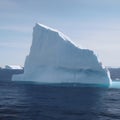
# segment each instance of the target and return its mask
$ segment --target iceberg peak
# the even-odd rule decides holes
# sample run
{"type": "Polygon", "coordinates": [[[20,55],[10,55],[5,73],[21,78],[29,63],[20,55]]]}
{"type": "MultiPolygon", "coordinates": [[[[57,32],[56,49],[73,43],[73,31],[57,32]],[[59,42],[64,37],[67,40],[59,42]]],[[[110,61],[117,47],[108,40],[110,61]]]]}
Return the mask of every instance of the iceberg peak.
{"type": "Polygon", "coordinates": [[[69,37],[65,35],[61,32],[58,30],[47,26],[39,23],[36,23],[35,28],[43,29],[46,30],[56,33],[61,37],[64,39],[62,40],[70,40],[68,41],[72,42],[70,38],[69,37]]]}

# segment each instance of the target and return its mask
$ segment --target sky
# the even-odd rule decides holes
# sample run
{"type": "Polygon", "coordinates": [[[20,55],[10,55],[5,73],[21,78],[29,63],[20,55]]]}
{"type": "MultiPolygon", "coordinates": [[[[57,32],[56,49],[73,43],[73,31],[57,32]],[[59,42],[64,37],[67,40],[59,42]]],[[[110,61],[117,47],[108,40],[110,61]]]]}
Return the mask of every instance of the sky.
{"type": "Polygon", "coordinates": [[[120,0],[0,0],[0,66],[11,65],[24,65],[25,57],[29,54],[29,50],[32,42],[32,36],[33,28],[37,22],[51,27],[59,30],[69,37],[76,44],[84,48],[88,48],[94,50],[100,60],[106,66],[116,67],[120,67],[120,10],[120,0]]]}

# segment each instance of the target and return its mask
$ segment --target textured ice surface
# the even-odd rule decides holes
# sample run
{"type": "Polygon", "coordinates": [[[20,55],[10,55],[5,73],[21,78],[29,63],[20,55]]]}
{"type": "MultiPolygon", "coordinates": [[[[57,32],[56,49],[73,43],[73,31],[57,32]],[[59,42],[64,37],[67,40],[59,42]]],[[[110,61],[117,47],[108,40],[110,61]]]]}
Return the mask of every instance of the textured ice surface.
{"type": "Polygon", "coordinates": [[[101,84],[108,85],[112,82],[110,78],[109,73],[101,64],[98,60],[96,54],[95,56],[94,52],[88,49],[83,49],[78,47],[71,42],[71,40],[62,33],[57,30],[51,28],[40,24],[36,24],[33,31],[33,39],[32,44],[29,55],[26,58],[24,69],[24,74],[22,75],[17,75],[13,76],[13,80],[24,81],[33,81],[43,83],[85,83],[90,84],[88,83],[95,84],[101,84]]]}

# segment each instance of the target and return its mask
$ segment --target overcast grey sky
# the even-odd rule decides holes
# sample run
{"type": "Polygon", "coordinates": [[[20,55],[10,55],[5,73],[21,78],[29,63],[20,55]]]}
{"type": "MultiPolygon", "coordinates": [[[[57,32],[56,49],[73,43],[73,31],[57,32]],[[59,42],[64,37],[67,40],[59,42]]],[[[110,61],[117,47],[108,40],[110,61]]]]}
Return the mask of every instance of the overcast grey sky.
{"type": "Polygon", "coordinates": [[[0,66],[3,66],[7,64],[13,65],[15,64],[19,65],[23,65],[26,56],[29,52],[30,47],[32,40],[32,29],[36,22],[50,26],[61,31],[73,40],[78,46],[82,46],[87,48],[92,49],[97,53],[99,58],[105,66],[120,66],[120,54],[119,56],[120,50],[120,0],[0,0],[0,66]]]}

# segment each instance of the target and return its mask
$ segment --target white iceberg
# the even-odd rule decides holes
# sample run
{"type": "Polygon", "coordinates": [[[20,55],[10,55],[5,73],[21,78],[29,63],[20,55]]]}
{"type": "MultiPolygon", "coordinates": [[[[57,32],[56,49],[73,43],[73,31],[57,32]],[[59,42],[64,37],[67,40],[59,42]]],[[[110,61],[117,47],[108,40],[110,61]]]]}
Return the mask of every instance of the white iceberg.
{"type": "Polygon", "coordinates": [[[29,55],[26,58],[25,64],[24,67],[24,74],[18,75],[14,75],[12,79],[12,80],[17,81],[32,81],[42,83],[76,83],[91,84],[110,85],[111,81],[109,73],[107,69],[101,65],[93,51],[92,51],[88,49],[83,49],[78,47],[71,42],[71,40],[62,33],[57,30],[48,27],[40,24],[36,24],[33,31],[33,39],[32,44],[29,55]]]}
{"type": "Polygon", "coordinates": [[[18,65],[7,65],[6,64],[5,69],[18,70],[22,70],[24,68],[18,65]]]}

